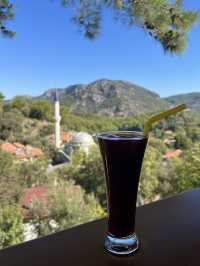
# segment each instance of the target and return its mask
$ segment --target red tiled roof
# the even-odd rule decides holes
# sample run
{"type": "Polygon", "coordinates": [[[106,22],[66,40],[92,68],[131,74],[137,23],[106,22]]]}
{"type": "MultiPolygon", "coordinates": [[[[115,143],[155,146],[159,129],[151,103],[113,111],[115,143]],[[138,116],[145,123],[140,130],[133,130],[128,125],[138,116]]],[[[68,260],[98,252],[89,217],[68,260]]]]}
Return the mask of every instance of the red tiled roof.
{"type": "Polygon", "coordinates": [[[25,146],[23,144],[19,143],[15,143],[13,144],[16,148],[25,149],[25,146]]]}
{"type": "MultiPolygon", "coordinates": [[[[31,147],[30,154],[29,156],[32,157],[40,157],[44,155],[43,151],[39,148],[35,148],[31,147]]],[[[28,152],[27,153],[28,155],[28,152]]]]}
{"type": "Polygon", "coordinates": [[[71,141],[73,137],[73,133],[71,132],[66,132],[62,131],[61,134],[61,139],[63,142],[67,142],[71,141]]]}
{"type": "Polygon", "coordinates": [[[22,212],[25,219],[29,219],[31,218],[31,214],[29,210],[29,207],[33,200],[36,200],[43,204],[44,207],[47,208],[48,202],[48,194],[49,190],[48,187],[44,186],[42,186],[38,187],[28,188],[24,190],[22,197],[20,201],[20,204],[22,208],[22,212]]]}
{"type": "Polygon", "coordinates": [[[166,159],[168,159],[176,157],[180,157],[181,153],[182,155],[182,150],[178,149],[176,150],[172,150],[167,152],[163,157],[166,159]]]}
{"type": "Polygon", "coordinates": [[[4,143],[1,145],[1,149],[7,152],[15,155],[16,153],[16,148],[13,144],[9,143],[4,143]]]}
{"type": "MultiPolygon", "coordinates": [[[[69,132],[61,131],[60,135],[61,141],[66,143],[71,141],[73,138],[74,134],[73,132],[69,132]]],[[[55,134],[50,135],[48,136],[48,140],[51,142],[55,141],[55,134]]]]}
{"type": "Polygon", "coordinates": [[[38,148],[36,148],[29,146],[24,146],[23,144],[19,143],[5,143],[0,146],[1,149],[13,155],[18,159],[27,159],[39,157],[43,156],[44,154],[42,150],[38,148]]]}

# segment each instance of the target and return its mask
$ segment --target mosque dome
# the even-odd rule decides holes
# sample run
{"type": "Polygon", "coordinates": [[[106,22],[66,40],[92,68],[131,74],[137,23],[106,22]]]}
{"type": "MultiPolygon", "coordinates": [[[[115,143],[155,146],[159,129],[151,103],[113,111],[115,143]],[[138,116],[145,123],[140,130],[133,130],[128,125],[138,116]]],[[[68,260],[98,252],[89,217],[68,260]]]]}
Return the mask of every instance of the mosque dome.
{"type": "Polygon", "coordinates": [[[77,148],[79,148],[86,154],[88,154],[90,150],[91,147],[95,145],[95,143],[92,136],[89,134],[85,132],[81,132],[74,134],[74,135],[71,141],[67,143],[64,147],[64,152],[70,156],[73,150],[77,148]]]}
{"type": "Polygon", "coordinates": [[[72,144],[77,145],[89,145],[89,146],[94,144],[94,142],[93,137],[89,134],[85,132],[80,132],[76,134],[73,138],[71,142],[72,144]]]}

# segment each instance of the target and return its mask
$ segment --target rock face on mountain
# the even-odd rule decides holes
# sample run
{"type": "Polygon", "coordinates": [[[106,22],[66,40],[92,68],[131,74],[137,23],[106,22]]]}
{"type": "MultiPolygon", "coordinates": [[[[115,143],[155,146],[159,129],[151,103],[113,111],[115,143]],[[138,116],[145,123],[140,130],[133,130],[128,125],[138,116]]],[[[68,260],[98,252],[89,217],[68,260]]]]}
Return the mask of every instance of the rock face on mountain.
{"type": "Polygon", "coordinates": [[[44,92],[41,96],[40,96],[36,98],[40,98],[48,100],[53,100],[54,98],[54,96],[56,92],[57,89],[60,96],[61,95],[65,92],[66,89],[60,89],[52,88],[44,92]]]}
{"type": "Polygon", "coordinates": [[[200,92],[193,92],[195,93],[182,94],[173,96],[166,98],[166,101],[168,101],[168,103],[173,105],[181,103],[185,103],[191,111],[200,112],[200,92]]]}
{"type": "MultiPolygon", "coordinates": [[[[95,113],[112,116],[116,115],[119,116],[124,116],[135,115],[139,113],[143,113],[159,111],[169,106],[165,100],[161,99],[159,95],[151,91],[139,86],[126,81],[101,79],[86,85],[82,85],[82,84],[70,86],[64,89],[59,89],[60,100],[68,105],[71,111],[78,113],[95,113]]],[[[46,92],[40,97],[44,99],[52,99],[56,89],[51,89],[46,92]]]]}

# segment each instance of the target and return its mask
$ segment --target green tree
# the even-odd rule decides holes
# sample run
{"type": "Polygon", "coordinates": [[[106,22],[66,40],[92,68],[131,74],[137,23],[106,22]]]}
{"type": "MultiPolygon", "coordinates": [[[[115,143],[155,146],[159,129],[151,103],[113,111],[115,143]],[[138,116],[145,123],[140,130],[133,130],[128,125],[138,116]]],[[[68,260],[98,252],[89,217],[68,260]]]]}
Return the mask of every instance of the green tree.
{"type": "Polygon", "coordinates": [[[11,103],[11,108],[17,109],[18,110],[22,112],[22,114],[28,117],[28,116],[30,112],[30,105],[29,101],[26,97],[22,96],[18,96],[14,97],[14,98],[11,103]]]}
{"type": "Polygon", "coordinates": [[[169,160],[164,163],[164,167],[159,177],[159,183],[158,190],[162,198],[163,197],[171,195],[185,191],[191,189],[200,187],[200,148],[199,144],[195,144],[191,149],[185,150],[183,156],[179,158],[173,158],[169,160]]]}
{"type": "Polygon", "coordinates": [[[16,141],[16,135],[22,133],[23,126],[22,128],[23,117],[17,110],[13,109],[12,111],[8,112],[3,112],[2,117],[0,117],[0,139],[4,140],[15,141],[16,141]]]}
{"type": "Polygon", "coordinates": [[[4,248],[9,246],[12,245],[17,244],[23,241],[24,240],[23,229],[23,218],[19,208],[17,206],[13,205],[13,206],[0,207],[0,248],[4,248]]]}
{"type": "Polygon", "coordinates": [[[71,179],[73,180],[79,185],[85,189],[86,193],[94,193],[95,197],[99,200],[100,203],[105,209],[106,205],[106,193],[105,180],[102,160],[98,148],[94,148],[94,150],[90,152],[89,156],[85,156],[79,152],[75,153],[73,156],[73,161],[71,166],[66,168],[66,172],[64,173],[63,178],[67,179],[71,179]]]}
{"type": "Polygon", "coordinates": [[[16,175],[17,176],[19,177],[18,183],[23,187],[25,188],[28,187],[44,185],[49,183],[49,179],[46,173],[47,163],[48,162],[44,159],[45,160],[38,160],[31,162],[32,161],[27,162],[23,162],[14,166],[16,175]]]}
{"type": "Polygon", "coordinates": [[[46,124],[48,125],[44,125],[40,130],[39,133],[40,137],[45,137],[49,135],[54,134],[55,130],[55,125],[53,124],[46,124]]]}
{"type": "Polygon", "coordinates": [[[161,174],[163,170],[162,161],[162,155],[160,151],[159,150],[159,145],[156,146],[158,147],[153,147],[149,145],[147,149],[142,167],[138,195],[138,200],[139,198],[138,204],[140,205],[141,204],[148,203],[154,200],[159,193],[158,189],[159,183],[159,178],[160,172],[161,174]]]}
{"type": "Polygon", "coordinates": [[[175,144],[175,148],[180,149],[186,149],[190,148],[192,143],[190,139],[183,133],[182,132],[178,132],[176,135],[175,140],[176,140],[175,144]]]}
{"type": "Polygon", "coordinates": [[[179,192],[177,189],[177,186],[175,185],[177,178],[177,166],[181,163],[183,163],[183,160],[180,158],[171,158],[170,160],[163,162],[162,167],[162,171],[161,171],[159,176],[157,177],[159,182],[158,185],[157,191],[159,194],[161,198],[175,194],[179,192]]]}
{"type": "Polygon", "coordinates": [[[46,185],[52,183],[53,183],[54,179],[51,175],[46,173],[47,165],[48,163],[45,158],[41,160],[36,160],[32,162],[31,161],[14,163],[13,157],[9,153],[5,152],[0,149],[0,199],[1,205],[5,205],[11,203],[13,204],[18,202],[22,193],[24,189],[29,187],[46,185]]]}
{"type": "Polygon", "coordinates": [[[195,188],[199,188],[200,186],[200,145],[198,144],[197,144],[193,146],[193,148],[185,152],[184,159],[180,160],[177,161],[175,167],[173,182],[173,190],[176,192],[181,192],[190,189],[195,188]]]}
{"type": "Polygon", "coordinates": [[[33,101],[31,105],[29,116],[31,118],[33,118],[41,120],[45,120],[52,121],[53,115],[53,109],[52,104],[45,100],[36,100],[38,101],[33,101]]]}
{"type": "Polygon", "coordinates": [[[9,203],[15,204],[19,199],[23,188],[21,185],[20,178],[21,178],[18,174],[16,170],[17,164],[16,166],[13,162],[13,157],[8,153],[1,150],[0,151],[0,198],[1,206],[11,204],[9,203]]]}
{"type": "Polygon", "coordinates": [[[8,153],[0,149],[0,177],[8,174],[13,164],[13,159],[12,155],[11,155],[8,153]]]}
{"type": "Polygon", "coordinates": [[[0,91],[0,103],[3,99],[4,101],[4,96],[0,91]]]}
{"type": "Polygon", "coordinates": [[[3,104],[4,96],[0,91],[0,120],[2,118],[3,112],[3,104]]]}
{"type": "Polygon", "coordinates": [[[67,121],[67,120],[69,113],[69,108],[65,105],[67,104],[63,104],[61,103],[60,107],[60,111],[62,115],[61,123],[63,123],[63,121],[67,121]]]}
{"type": "Polygon", "coordinates": [[[192,126],[188,126],[187,131],[186,133],[188,138],[191,139],[192,142],[199,142],[200,140],[200,126],[199,128],[197,122],[196,124],[192,126]]]}

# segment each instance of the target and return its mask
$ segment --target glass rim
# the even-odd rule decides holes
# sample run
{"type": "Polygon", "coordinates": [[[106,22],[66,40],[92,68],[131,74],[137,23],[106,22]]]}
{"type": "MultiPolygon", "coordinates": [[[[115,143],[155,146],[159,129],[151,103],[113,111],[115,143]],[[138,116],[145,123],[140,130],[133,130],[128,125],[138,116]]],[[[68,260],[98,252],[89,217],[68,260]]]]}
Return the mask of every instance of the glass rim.
{"type": "Polygon", "coordinates": [[[123,131],[118,130],[114,131],[114,130],[112,131],[105,131],[97,133],[96,136],[97,139],[108,139],[108,138],[112,140],[136,140],[135,136],[141,137],[143,139],[148,139],[148,136],[145,136],[143,131],[132,131],[128,130],[130,131],[122,130],[123,131]],[[118,138],[106,137],[106,135],[111,135],[120,134],[118,133],[126,135],[124,136],[118,136],[118,138]],[[127,138],[126,136],[127,134],[127,138]]]}

